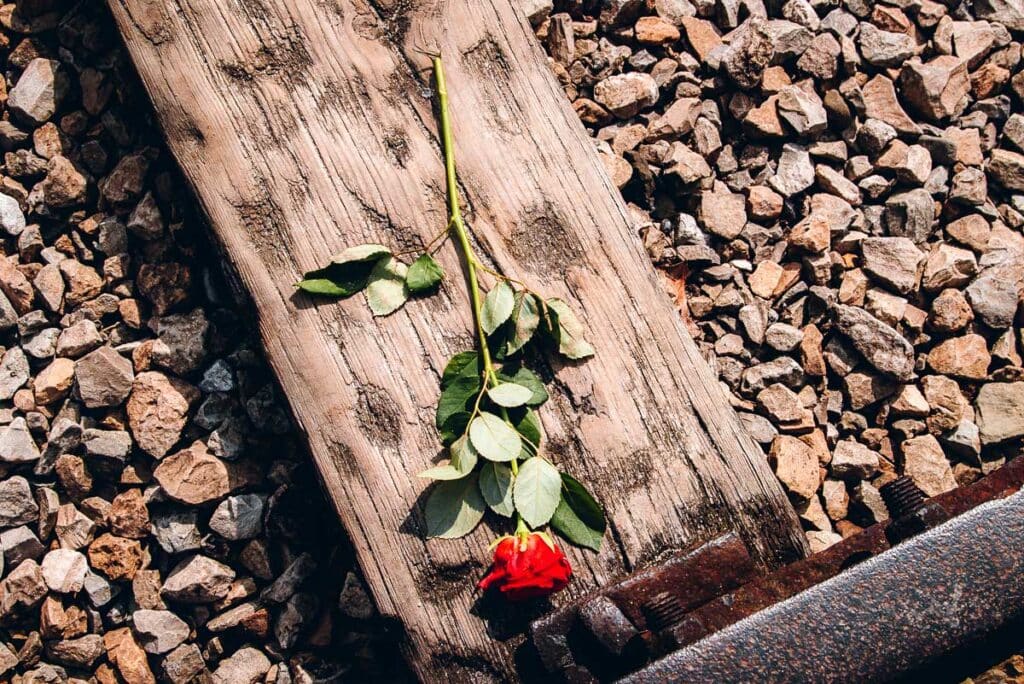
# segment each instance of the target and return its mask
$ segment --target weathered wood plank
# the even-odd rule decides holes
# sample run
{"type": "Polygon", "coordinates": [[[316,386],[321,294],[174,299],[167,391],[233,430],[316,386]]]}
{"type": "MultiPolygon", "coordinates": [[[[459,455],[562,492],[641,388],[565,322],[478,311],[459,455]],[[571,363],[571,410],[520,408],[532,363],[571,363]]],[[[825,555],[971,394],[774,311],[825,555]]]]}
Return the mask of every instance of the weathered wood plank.
{"type": "MultiPolygon", "coordinates": [[[[446,358],[472,345],[471,319],[461,279],[450,277],[438,296],[410,304],[389,319],[373,319],[361,298],[320,306],[293,290],[298,277],[347,245],[373,240],[404,249],[422,244],[446,222],[442,162],[427,88],[429,59],[416,48],[440,50],[446,59],[461,181],[478,249],[495,268],[570,301],[583,316],[599,354],[584,364],[557,366],[552,401],[541,411],[553,458],[588,483],[608,508],[612,531],[600,555],[571,551],[576,578],[563,600],[659,555],[729,529],[738,529],[767,565],[802,554],[805,542],[797,520],[757,446],[748,438],[664,294],[583,129],[560,92],[531,33],[507,0],[394,0],[108,0],[173,150],[227,256],[255,303],[264,345],[340,516],[353,539],[362,567],[381,611],[404,621],[412,663],[423,679],[509,679],[520,616],[483,602],[471,588],[488,563],[485,548],[494,532],[482,528],[464,541],[422,541],[417,510],[425,485],[413,475],[440,455],[432,415],[446,358]]],[[[438,256],[449,274],[459,273],[458,255],[448,246],[438,256]]]]}

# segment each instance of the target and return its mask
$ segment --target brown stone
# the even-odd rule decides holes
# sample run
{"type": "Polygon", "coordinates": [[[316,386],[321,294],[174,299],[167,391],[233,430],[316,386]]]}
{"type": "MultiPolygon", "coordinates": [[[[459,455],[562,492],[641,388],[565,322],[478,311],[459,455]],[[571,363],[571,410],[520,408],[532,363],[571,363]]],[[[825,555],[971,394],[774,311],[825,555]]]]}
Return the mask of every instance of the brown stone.
{"type": "Polygon", "coordinates": [[[152,304],[154,311],[157,315],[163,315],[188,299],[188,293],[191,286],[191,272],[185,265],[178,263],[164,263],[162,264],[145,264],[140,267],[136,282],[140,294],[152,304]]]}
{"type": "Polygon", "coordinates": [[[634,28],[637,41],[643,44],[654,45],[660,45],[677,41],[680,37],[680,30],[670,22],[660,17],[654,16],[646,16],[640,18],[636,23],[634,28]]]}
{"type": "Polygon", "coordinates": [[[985,380],[991,360],[985,339],[981,336],[976,334],[970,334],[946,340],[935,346],[928,354],[928,365],[938,373],[979,380],[985,380]]]}
{"type": "Polygon", "coordinates": [[[34,382],[34,399],[37,405],[45,406],[64,398],[70,390],[74,380],[75,363],[71,359],[57,358],[37,375],[34,382]]]}
{"type": "Polygon", "coordinates": [[[90,565],[111,580],[132,580],[135,574],[142,566],[144,562],[144,555],[141,545],[138,541],[105,533],[90,544],[88,551],[90,565]]]}
{"type": "Polygon", "coordinates": [[[153,473],[156,480],[171,499],[192,505],[198,505],[218,499],[228,494],[231,488],[228,469],[224,462],[210,454],[205,444],[198,441],[190,447],[162,460],[153,473]]]}
{"type": "Polygon", "coordinates": [[[683,17],[681,21],[687,40],[699,59],[703,62],[712,50],[723,43],[715,25],[708,21],[694,17],[683,17]]]}
{"type": "Polygon", "coordinates": [[[114,664],[122,678],[129,684],[156,684],[156,680],[149,666],[145,651],[137,644],[132,635],[130,628],[125,627],[111,630],[102,635],[108,659],[114,664]]]}
{"type": "Polygon", "coordinates": [[[941,55],[924,64],[917,60],[911,60],[903,66],[900,76],[901,90],[907,102],[919,112],[932,121],[936,122],[959,114],[965,105],[971,87],[966,64],[959,58],[948,55],[941,55]]]}
{"type": "Polygon", "coordinates": [[[902,445],[904,461],[904,473],[912,479],[917,486],[921,488],[929,498],[956,488],[957,484],[948,461],[935,437],[929,434],[906,440],[902,445]]]}
{"type": "Polygon", "coordinates": [[[811,498],[817,490],[820,478],[819,473],[818,460],[812,449],[797,438],[785,435],[780,435],[773,441],[770,452],[770,458],[775,462],[776,474],[788,491],[799,499],[805,501],[811,498]]]}
{"type": "Polygon", "coordinates": [[[76,307],[100,294],[103,288],[103,278],[92,268],[72,259],[67,259],[59,263],[60,269],[67,284],[67,290],[65,294],[65,299],[68,306],[76,307]]]}
{"type": "Polygon", "coordinates": [[[966,298],[960,290],[950,288],[942,291],[934,300],[929,314],[928,321],[935,330],[946,333],[957,332],[967,326],[974,318],[974,314],[966,298]]]}
{"type": "Polygon", "coordinates": [[[129,489],[117,495],[113,500],[107,515],[107,521],[113,534],[123,537],[135,539],[142,539],[150,534],[150,522],[149,515],[141,489],[129,489]]]}
{"type": "Polygon", "coordinates": [[[801,221],[791,230],[787,240],[795,246],[812,253],[822,253],[828,250],[830,246],[830,225],[826,218],[812,214],[801,221]]]}
{"type": "Polygon", "coordinates": [[[955,380],[941,375],[927,375],[922,380],[922,387],[926,400],[930,407],[930,414],[927,420],[927,424],[930,431],[935,434],[940,434],[955,429],[963,418],[968,405],[967,401],[955,380]]]}

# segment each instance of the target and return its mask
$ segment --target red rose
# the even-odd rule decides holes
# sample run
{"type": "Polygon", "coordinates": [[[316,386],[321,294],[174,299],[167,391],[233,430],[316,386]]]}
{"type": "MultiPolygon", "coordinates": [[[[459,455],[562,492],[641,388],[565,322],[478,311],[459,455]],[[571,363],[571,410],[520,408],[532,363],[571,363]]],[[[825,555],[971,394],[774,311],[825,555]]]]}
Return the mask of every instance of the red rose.
{"type": "Polygon", "coordinates": [[[496,544],[492,569],[477,585],[483,591],[493,586],[498,588],[507,599],[516,601],[545,596],[560,590],[567,585],[572,572],[571,566],[563,553],[546,533],[528,532],[501,537],[496,544]]]}

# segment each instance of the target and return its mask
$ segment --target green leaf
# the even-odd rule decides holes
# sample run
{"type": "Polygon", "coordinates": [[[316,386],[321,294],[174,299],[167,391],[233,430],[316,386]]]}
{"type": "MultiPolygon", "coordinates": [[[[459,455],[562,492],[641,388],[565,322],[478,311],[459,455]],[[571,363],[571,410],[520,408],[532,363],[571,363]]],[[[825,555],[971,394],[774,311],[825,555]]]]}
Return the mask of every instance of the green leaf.
{"type": "Polygon", "coordinates": [[[522,447],[520,435],[500,417],[483,411],[472,422],[469,429],[469,436],[473,445],[482,456],[492,461],[509,461],[519,456],[522,447]]]}
{"type": "MultiPolygon", "coordinates": [[[[536,412],[528,410],[520,421],[516,425],[516,429],[519,434],[534,447],[539,447],[543,437],[543,433],[539,418],[536,412]]],[[[528,453],[527,457],[533,453],[528,453]]]]}
{"type": "Polygon", "coordinates": [[[314,295],[338,297],[348,297],[366,287],[370,272],[373,267],[372,263],[361,262],[338,265],[332,264],[325,268],[307,272],[302,281],[297,284],[300,289],[314,295]]]}
{"type": "Polygon", "coordinates": [[[439,430],[443,427],[446,422],[452,415],[470,410],[471,406],[470,402],[474,402],[481,389],[479,378],[471,377],[459,377],[452,383],[442,390],[436,410],[435,423],[439,430]]]}
{"type": "Polygon", "coordinates": [[[561,473],[562,493],[558,507],[551,519],[551,524],[558,532],[572,543],[599,551],[606,525],[604,513],[600,505],[581,483],[568,474],[561,473]]]}
{"type": "Polygon", "coordinates": [[[524,403],[528,406],[536,407],[541,405],[547,401],[549,397],[543,382],[535,373],[524,367],[520,367],[515,374],[511,376],[499,373],[499,378],[505,382],[512,382],[527,388],[531,390],[532,394],[531,398],[524,403]]]}
{"type": "Polygon", "coordinates": [[[451,456],[450,463],[436,466],[420,473],[419,477],[438,480],[452,480],[464,477],[472,471],[478,460],[477,452],[469,442],[468,437],[464,435],[453,443],[450,449],[451,456]]]}
{"type": "Polygon", "coordinates": [[[549,309],[554,312],[557,325],[558,348],[560,353],[570,359],[580,359],[589,357],[595,353],[593,348],[584,338],[584,328],[566,302],[560,299],[555,298],[546,301],[549,309]]]}
{"type": "Polygon", "coordinates": [[[403,305],[408,298],[408,290],[405,283],[407,267],[395,258],[389,257],[377,262],[370,274],[367,290],[367,297],[371,310],[375,316],[385,316],[391,314],[403,305]]]}
{"type": "Polygon", "coordinates": [[[502,463],[487,462],[482,466],[479,477],[480,489],[485,501],[496,513],[505,517],[511,517],[515,510],[513,502],[512,491],[513,476],[510,467],[502,463]]]}
{"type": "Polygon", "coordinates": [[[515,294],[515,303],[511,317],[514,322],[514,329],[508,343],[507,353],[512,354],[518,351],[530,341],[538,327],[540,320],[539,309],[536,297],[532,294],[520,292],[515,294]]]}
{"type": "Polygon", "coordinates": [[[364,244],[348,248],[332,258],[332,263],[338,265],[361,262],[375,261],[391,254],[390,250],[385,246],[377,244],[364,244]]]}
{"type": "Polygon", "coordinates": [[[420,294],[435,290],[439,285],[444,275],[443,270],[430,254],[424,253],[410,265],[406,278],[406,283],[411,294],[420,294]]]}
{"type": "Polygon", "coordinates": [[[508,408],[513,408],[524,405],[533,397],[533,393],[531,389],[512,382],[503,382],[489,389],[487,393],[489,398],[497,405],[508,408]]]}
{"type": "Polygon", "coordinates": [[[561,481],[558,470],[543,458],[533,457],[524,462],[519,468],[513,488],[515,508],[531,528],[541,527],[549,521],[557,508],[561,497],[561,481]]]}
{"type": "Polygon", "coordinates": [[[439,429],[440,436],[443,444],[447,446],[452,444],[460,437],[465,434],[469,424],[470,414],[468,411],[461,411],[448,417],[439,429]]]}
{"type": "Polygon", "coordinates": [[[471,371],[471,374],[479,377],[481,374],[478,351],[465,351],[457,354],[450,359],[446,365],[442,376],[441,383],[442,389],[461,375],[468,375],[467,371],[471,371]]]}
{"type": "Polygon", "coordinates": [[[468,476],[460,479],[440,482],[434,485],[433,489],[427,500],[424,510],[428,536],[449,539],[459,538],[471,532],[480,521],[483,516],[486,506],[479,488],[478,474],[474,472],[468,476]]]}
{"type": "Polygon", "coordinates": [[[485,334],[490,335],[510,318],[514,304],[514,293],[510,285],[505,281],[501,281],[487,294],[482,309],[482,324],[485,334]]]}

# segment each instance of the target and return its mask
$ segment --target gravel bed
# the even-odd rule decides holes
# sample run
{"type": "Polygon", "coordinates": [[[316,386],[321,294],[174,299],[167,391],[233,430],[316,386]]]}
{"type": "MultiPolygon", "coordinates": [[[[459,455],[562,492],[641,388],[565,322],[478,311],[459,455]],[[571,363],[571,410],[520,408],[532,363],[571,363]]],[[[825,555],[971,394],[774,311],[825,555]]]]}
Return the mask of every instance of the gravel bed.
{"type": "Polygon", "coordinates": [[[1020,38],[1024,32],[1024,8],[1019,1],[980,0],[970,3],[895,0],[891,2],[796,0],[611,0],[601,3],[529,0],[526,8],[558,78],[628,205],[644,244],[721,383],[797,508],[813,550],[820,550],[888,516],[877,489],[899,475],[909,475],[929,497],[973,481],[1020,453],[1024,427],[1020,314],[1024,272],[1024,115],[1018,113],[1024,93],[1020,38]]]}

